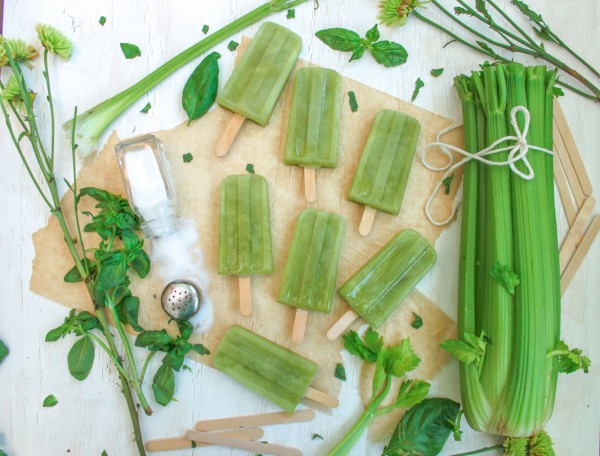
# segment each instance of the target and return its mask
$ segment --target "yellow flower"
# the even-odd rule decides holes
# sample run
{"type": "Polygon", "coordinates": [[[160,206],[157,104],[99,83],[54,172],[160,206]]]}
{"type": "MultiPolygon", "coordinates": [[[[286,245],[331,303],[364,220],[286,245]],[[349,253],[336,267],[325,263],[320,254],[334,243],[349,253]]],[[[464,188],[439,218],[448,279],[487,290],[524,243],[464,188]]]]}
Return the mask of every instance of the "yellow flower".
{"type": "Polygon", "coordinates": [[[34,59],[38,56],[38,52],[33,46],[26,44],[22,39],[12,39],[8,40],[0,35],[0,66],[9,66],[9,61],[7,53],[7,48],[14,60],[19,63],[23,63],[27,66],[31,68],[31,65],[27,62],[34,59]]]}
{"type": "Polygon", "coordinates": [[[408,17],[416,7],[420,7],[429,2],[429,0],[422,1],[416,0],[383,0],[380,4],[381,13],[378,18],[382,24],[390,26],[401,26],[405,24],[408,17]]]}
{"type": "Polygon", "coordinates": [[[46,24],[37,24],[36,29],[39,38],[44,48],[60,57],[64,60],[68,60],[71,58],[73,47],[71,41],[63,34],[55,28],[46,24]]]}

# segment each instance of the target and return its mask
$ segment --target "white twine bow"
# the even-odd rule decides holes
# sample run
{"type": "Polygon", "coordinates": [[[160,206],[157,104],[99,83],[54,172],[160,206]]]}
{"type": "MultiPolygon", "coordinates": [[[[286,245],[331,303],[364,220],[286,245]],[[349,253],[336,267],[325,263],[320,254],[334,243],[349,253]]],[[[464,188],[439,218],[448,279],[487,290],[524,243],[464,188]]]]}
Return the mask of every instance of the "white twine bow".
{"type": "MultiPolygon", "coordinates": [[[[511,111],[510,116],[511,124],[515,132],[515,136],[506,136],[497,140],[485,149],[475,153],[471,153],[452,145],[441,142],[440,137],[452,130],[459,127],[462,123],[455,123],[440,132],[437,137],[437,141],[426,145],[421,152],[421,162],[428,169],[432,171],[447,171],[437,184],[425,205],[425,212],[428,219],[433,225],[440,226],[448,224],[454,217],[461,202],[461,197],[457,196],[454,200],[450,216],[446,219],[441,221],[435,219],[430,212],[430,205],[447,178],[459,167],[472,160],[476,160],[490,166],[508,166],[513,173],[526,180],[533,180],[535,174],[526,156],[531,149],[551,155],[555,155],[552,151],[533,145],[529,145],[526,139],[530,123],[530,112],[523,106],[516,106],[511,111]],[[448,159],[448,163],[440,167],[436,167],[430,164],[427,159],[427,151],[437,146],[448,159]],[[485,158],[486,156],[507,151],[509,152],[506,161],[495,161],[485,158]],[[520,111],[524,117],[523,131],[521,131],[517,122],[516,116],[520,111]],[[466,157],[454,164],[452,151],[456,152],[466,157]],[[520,170],[514,165],[519,161],[525,166],[526,172],[520,170]],[[514,142],[513,145],[497,148],[501,144],[505,142],[514,142]]],[[[456,195],[461,195],[462,183],[456,195]]]]}

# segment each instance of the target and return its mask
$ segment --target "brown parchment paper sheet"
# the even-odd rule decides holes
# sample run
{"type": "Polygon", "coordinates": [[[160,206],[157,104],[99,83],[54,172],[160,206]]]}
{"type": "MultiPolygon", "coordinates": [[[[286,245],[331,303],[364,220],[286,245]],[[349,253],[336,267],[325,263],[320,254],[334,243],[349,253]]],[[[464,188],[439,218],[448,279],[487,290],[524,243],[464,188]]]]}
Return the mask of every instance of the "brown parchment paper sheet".
{"type": "MultiPolygon", "coordinates": [[[[333,375],[336,363],[341,362],[342,338],[330,343],[325,337],[326,331],[349,307],[336,295],[331,316],[314,312],[310,314],[304,343],[294,347],[290,339],[295,309],[275,302],[297,215],[307,206],[340,213],[347,223],[339,267],[338,287],[344,282],[403,227],[414,228],[433,244],[442,230],[426,221],[423,209],[426,200],[441,175],[424,169],[418,158],[419,151],[424,144],[434,141],[436,133],[451,122],[447,119],[347,78],[343,78],[344,101],[342,105],[340,161],[337,169],[317,169],[317,200],[308,204],[303,197],[302,168],[285,166],[282,160],[292,84],[288,83],[268,126],[264,128],[247,121],[225,158],[218,158],[212,153],[233,114],[218,107],[188,127],[185,122],[174,128],[153,133],[165,143],[178,194],[181,216],[194,218],[198,229],[205,267],[212,281],[207,292],[214,305],[215,320],[209,332],[193,336],[213,353],[226,329],[235,324],[244,326],[317,362],[321,366],[312,386],[337,396],[342,385],[333,375]],[[236,278],[217,275],[217,249],[219,184],[226,175],[245,173],[247,163],[253,164],[256,172],[267,179],[269,186],[273,239],[274,273],[269,276],[256,276],[252,278],[253,310],[251,317],[243,318],[238,311],[238,287],[236,278]],[[346,200],[353,174],[375,114],[382,109],[396,109],[420,119],[422,130],[400,217],[378,212],[371,234],[367,238],[358,235],[358,226],[364,207],[346,200]],[[349,108],[347,93],[350,89],[356,93],[360,109],[353,114],[349,108]],[[181,156],[192,152],[194,159],[189,163],[184,163],[181,156]]],[[[416,290],[379,330],[389,345],[409,336],[416,351],[423,361],[415,377],[432,380],[449,358],[438,346],[441,341],[455,335],[456,323],[425,296],[416,290]],[[411,327],[414,311],[423,318],[424,326],[417,331],[411,327]]],[[[51,217],[47,226],[32,235],[36,253],[30,287],[33,292],[71,308],[91,310],[91,304],[83,285],[63,283],[63,275],[73,266],[55,217],[51,217]]],[[[93,186],[124,194],[114,150],[119,139],[114,132],[98,156],[84,164],[78,178],[78,187],[93,186]]],[[[145,328],[176,330],[175,325],[167,325],[167,318],[160,307],[159,298],[165,284],[151,273],[145,280],[132,280],[132,292],[141,298],[140,322],[145,328]]],[[[442,218],[448,213],[460,178],[457,174],[450,196],[441,195],[432,208],[442,218]]],[[[68,193],[63,199],[64,212],[73,225],[72,196],[68,193]]],[[[364,400],[370,395],[370,373],[364,369],[364,400]]],[[[455,131],[445,137],[445,141],[460,146],[460,132],[455,131]]],[[[97,244],[99,239],[85,235],[86,246],[97,244]]],[[[92,203],[83,199],[80,210],[92,210],[92,203]]],[[[211,357],[206,355],[195,360],[211,365],[211,357]]],[[[355,330],[365,323],[360,320],[351,327],[355,330]]],[[[310,65],[300,60],[298,67],[310,65]]]]}

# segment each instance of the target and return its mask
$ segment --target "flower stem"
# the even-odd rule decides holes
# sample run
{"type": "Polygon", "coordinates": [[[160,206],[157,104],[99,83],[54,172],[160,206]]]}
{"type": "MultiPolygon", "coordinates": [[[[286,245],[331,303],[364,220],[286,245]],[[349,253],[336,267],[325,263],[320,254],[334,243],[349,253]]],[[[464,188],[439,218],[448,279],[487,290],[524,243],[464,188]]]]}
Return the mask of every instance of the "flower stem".
{"type": "Polygon", "coordinates": [[[142,370],[140,377],[140,384],[144,384],[143,383],[145,377],[146,371],[150,361],[157,352],[155,351],[151,351],[153,352],[150,352],[146,359],[144,364],[142,370]]]}
{"type": "Polygon", "coordinates": [[[48,59],[48,50],[46,47],[44,50],[44,68],[43,75],[46,83],[47,93],[47,99],[49,106],[50,112],[51,128],[50,163],[51,168],[53,168],[55,151],[55,118],[54,105],[52,96],[51,87],[49,76],[48,59]]]}

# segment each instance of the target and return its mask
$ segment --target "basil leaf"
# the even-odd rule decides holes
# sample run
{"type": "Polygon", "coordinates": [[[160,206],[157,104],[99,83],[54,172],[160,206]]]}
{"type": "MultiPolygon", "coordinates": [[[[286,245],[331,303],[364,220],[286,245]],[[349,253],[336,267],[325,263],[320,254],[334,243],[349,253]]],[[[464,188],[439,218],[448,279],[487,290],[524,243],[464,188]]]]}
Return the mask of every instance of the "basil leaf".
{"type": "Polygon", "coordinates": [[[141,56],[141,52],[138,46],[134,44],[128,43],[120,43],[120,46],[123,53],[126,59],[132,59],[141,56]]]}
{"type": "Polygon", "coordinates": [[[67,329],[62,325],[58,327],[51,330],[46,334],[45,341],[48,342],[52,342],[56,341],[62,337],[67,334],[67,329]]]}
{"type": "Polygon", "coordinates": [[[81,381],[87,378],[91,370],[93,364],[95,353],[93,342],[88,336],[84,336],[75,342],[68,354],[68,367],[71,374],[76,379],[81,381]]]}
{"type": "Polygon", "coordinates": [[[343,381],[346,381],[347,377],[346,376],[345,368],[344,368],[343,364],[339,363],[336,364],[335,373],[335,377],[343,381]]]}
{"type": "Polygon", "coordinates": [[[380,41],[372,44],[371,54],[377,62],[387,67],[397,66],[406,62],[408,54],[405,48],[400,44],[388,41],[380,41]]]}
{"type": "Polygon", "coordinates": [[[421,317],[417,314],[413,312],[413,316],[414,318],[412,324],[411,322],[411,326],[415,329],[418,329],[422,327],[423,326],[423,322],[422,317],[421,317]]]}
{"type": "MultiPolygon", "coordinates": [[[[83,281],[83,279],[76,265],[72,267],[64,276],[63,280],[68,283],[77,283],[83,281]]],[[[92,261],[86,258],[82,262],[83,264],[87,264],[87,267],[91,275],[95,269],[95,265],[92,261]]]]}
{"type": "Polygon", "coordinates": [[[356,112],[358,109],[358,104],[355,92],[354,91],[350,91],[348,92],[349,100],[349,104],[352,112],[356,112]]]}
{"type": "Polygon", "coordinates": [[[189,321],[181,320],[176,320],[176,323],[182,339],[186,341],[189,339],[193,332],[193,326],[189,321]]]}
{"type": "Polygon", "coordinates": [[[0,340],[0,364],[6,358],[9,353],[9,349],[8,348],[2,340],[0,340]]]}
{"type": "Polygon", "coordinates": [[[421,88],[425,85],[421,78],[418,78],[415,83],[415,87],[411,98],[411,102],[413,102],[417,97],[421,88]]]}
{"type": "Polygon", "coordinates": [[[126,321],[135,331],[139,332],[143,332],[144,328],[138,323],[140,301],[138,297],[133,296],[129,296],[123,300],[123,302],[119,305],[123,308],[124,314],[126,317],[126,321]]]}
{"type": "Polygon", "coordinates": [[[193,350],[200,355],[206,355],[210,354],[210,351],[202,344],[201,344],[197,343],[199,344],[194,344],[192,347],[193,350]]]}
{"type": "Polygon", "coordinates": [[[249,163],[249,164],[246,165],[246,171],[251,174],[255,174],[255,172],[254,165],[249,163]]]}
{"type": "Polygon", "coordinates": [[[366,36],[367,40],[371,42],[372,43],[378,41],[380,37],[380,33],[378,29],[378,25],[376,23],[371,29],[367,31],[366,36]]]}
{"type": "Polygon", "coordinates": [[[389,443],[384,449],[383,456],[396,456],[414,454],[425,456],[434,456],[440,453],[448,438],[452,429],[449,423],[453,423],[458,416],[460,405],[452,400],[444,398],[428,398],[408,410],[395,429],[389,443]]]}
{"type": "Polygon", "coordinates": [[[350,59],[349,62],[360,59],[364,53],[366,48],[365,46],[361,44],[360,47],[356,48],[352,54],[350,59]]]}
{"type": "Polygon", "coordinates": [[[140,347],[147,347],[151,350],[156,350],[166,346],[174,340],[167,333],[164,329],[161,330],[153,330],[145,331],[141,333],[136,337],[135,346],[140,347]]]}
{"type": "Polygon", "coordinates": [[[438,68],[436,69],[432,69],[430,73],[432,77],[438,77],[444,72],[444,68],[438,68]]]}
{"type": "Polygon", "coordinates": [[[189,163],[194,159],[193,154],[189,153],[185,153],[182,157],[184,163],[189,163]]]}
{"type": "Polygon", "coordinates": [[[141,279],[147,276],[150,270],[150,260],[147,254],[144,250],[139,250],[134,256],[132,260],[129,263],[131,267],[137,274],[141,279]]]}
{"type": "Polygon", "coordinates": [[[83,311],[76,316],[75,320],[76,324],[81,325],[84,331],[90,331],[93,329],[99,328],[99,322],[97,318],[89,312],[83,311]]]}
{"type": "Polygon", "coordinates": [[[217,94],[219,69],[218,60],[221,56],[218,52],[213,52],[203,59],[201,63],[194,70],[184,86],[182,97],[182,104],[183,108],[188,115],[188,127],[191,121],[200,118],[207,112],[214,102],[217,94]]]}
{"type": "Polygon", "coordinates": [[[55,396],[51,394],[46,397],[43,402],[43,407],[47,408],[52,407],[53,407],[58,404],[58,401],[55,396]]]}
{"type": "Polygon", "coordinates": [[[315,34],[321,41],[332,49],[347,52],[355,51],[357,49],[362,46],[362,42],[361,38],[357,33],[347,29],[341,28],[332,28],[330,29],[326,29],[319,31],[315,34]]]}
{"type": "Polygon", "coordinates": [[[125,256],[119,252],[112,253],[100,264],[99,271],[96,281],[96,284],[99,291],[103,291],[111,289],[121,284],[125,281],[127,269],[127,262],[125,256]]]}
{"type": "Polygon", "coordinates": [[[171,351],[165,355],[162,361],[162,364],[167,366],[171,368],[176,371],[180,370],[183,364],[184,360],[184,355],[179,348],[176,348],[171,351]]]}
{"type": "Polygon", "coordinates": [[[174,372],[172,368],[164,364],[159,367],[153,379],[152,389],[154,393],[155,400],[161,405],[166,406],[172,400],[174,393],[175,385],[174,372]]]}
{"type": "Polygon", "coordinates": [[[232,51],[233,52],[236,50],[239,45],[240,44],[233,40],[231,40],[227,46],[228,50],[232,51]]]}
{"type": "Polygon", "coordinates": [[[99,24],[102,26],[104,26],[106,22],[106,18],[105,16],[101,16],[99,19],[99,24]]]}
{"type": "Polygon", "coordinates": [[[148,103],[139,111],[142,113],[148,113],[151,108],[152,107],[150,102],[146,102],[148,103]]]}

